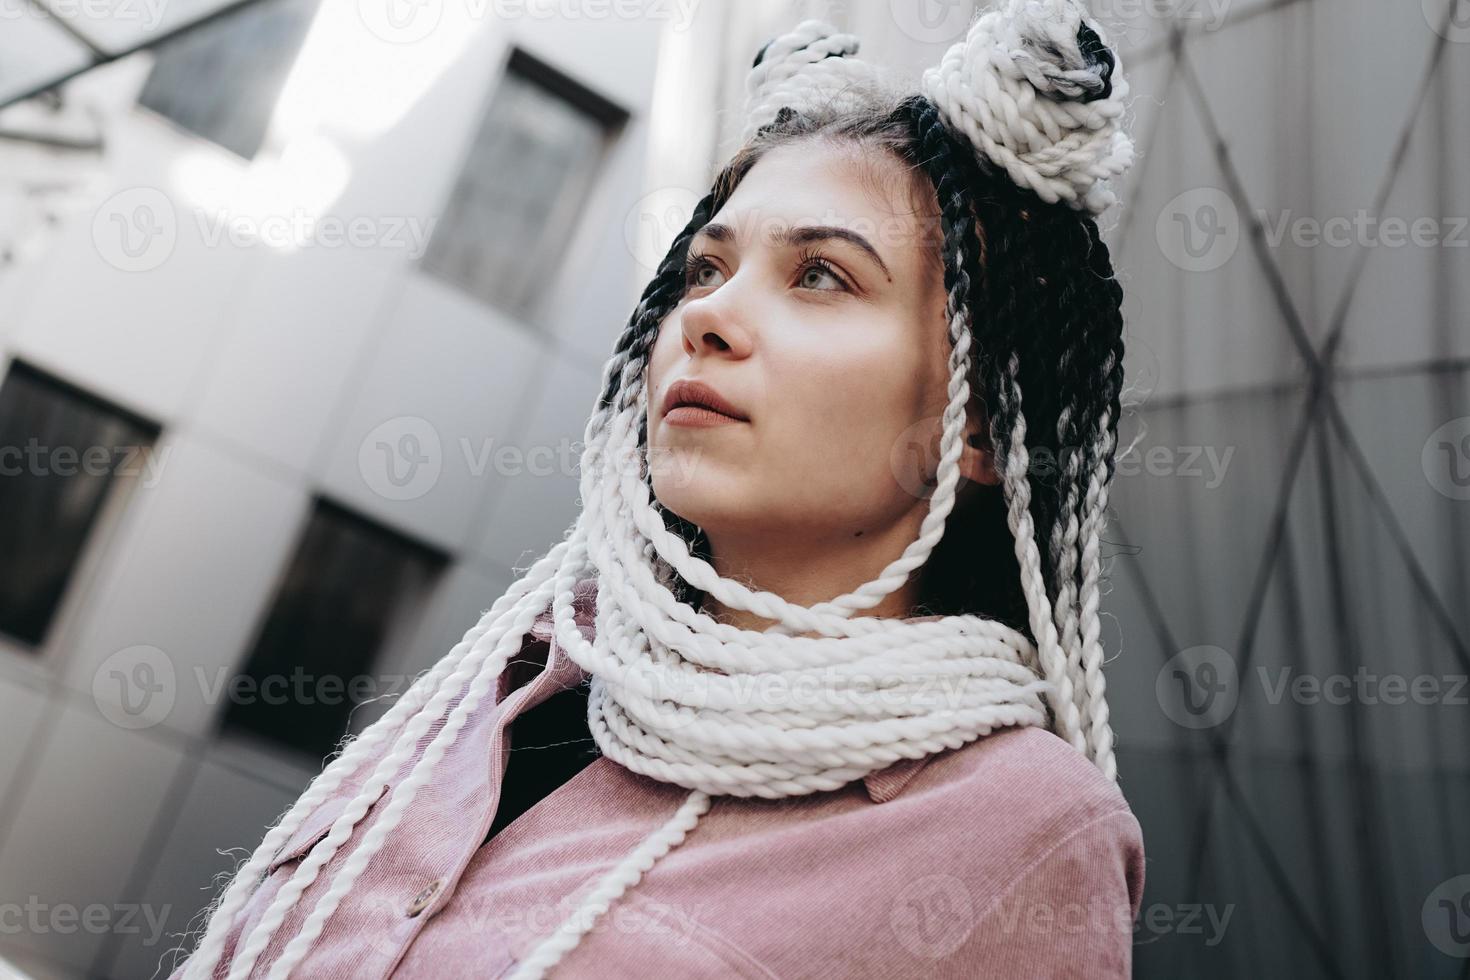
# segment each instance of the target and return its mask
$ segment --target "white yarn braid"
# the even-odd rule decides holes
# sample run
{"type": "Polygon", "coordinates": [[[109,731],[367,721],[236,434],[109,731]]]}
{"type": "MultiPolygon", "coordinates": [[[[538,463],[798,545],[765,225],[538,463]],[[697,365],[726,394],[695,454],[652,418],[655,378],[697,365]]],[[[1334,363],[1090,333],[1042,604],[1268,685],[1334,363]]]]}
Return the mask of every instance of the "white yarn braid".
{"type": "Polygon", "coordinates": [[[1104,63],[1089,60],[1079,44],[1078,29],[1084,23],[1105,42],[1105,33],[1076,0],[1005,0],[1002,8],[977,17],[963,40],[951,46],[938,65],[925,71],[922,81],[923,93],[934,103],[948,123],[969,138],[981,155],[1050,204],[1060,201],[1098,215],[1117,200],[1106,181],[1123,173],[1133,162],[1133,143],[1120,124],[1129,90],[1114,50],[1110,92],[1102,98],[1104,63]]]}
{"type": "Polygon", "coordinates": [[[775,120],[782,106],[829,106],[838,110],[846,104],[857,104],[864,88],[879,77],[874,67],[853,57],[859,49],[860,42],[853,34],[839,33],[829,23],[819,20],[806,20],[797,25],[791,32],[777,37],[766,46],[747,76],[746,122],[741,137],[742,143],[754,135],[757,129],[775,120]]]}
{"type": "MultiPolygon", "coordinates": [[[[1061,480],[1067,491],[1051,538],[1056,597],[1054,617],[1067,664],[1066,674],[1073,686],[1073,696],[1085,734],[1085,752],[1111,780],[1117,775],[1103,674],[1099,616],[1100,534],[1106,519],[1107,485],[1106,459],[1116,440],[1110,430],[1110,411],[1105,408],[1098,425],[1102,438],[1095,466],[1084,478],[1080,472],[1081,452],[1077,447],[1068,447],[1065,434],[1070,408],[1061,410],[1057,432],[1066,460],[1061,480]],[[1078,499],[1084,482],[1087,490],[1085,499],[1078,499]],[[1079,505],[1083,515],[1079,524],[1079,505]]],[[[1102,374],[1107,374],[1113,359],[1110,353],[1102,374]]]]}
{"type": "MultiPolygon", "coordinates": [[[[225,890],[184,975],[192,980],[213,976],[227,937],[274,857],[315,809],[365,768],[357,793],[276,894],[252,930],[241,937],[226,974],[232,980],[250,975],[288,915],[389,785],[388,800],[266,974],[274,980],[291,977],[344,897],[395,829],[540,615],[550,606],[557,643],[590,676],[589,727],[602,753],[630,770],[691,790],[677,811],[591,889],[576,911],[517,966],[516,980],[545,976],[591,930],[601,915],[691,831],[719,795],[778,798],[835,790],[901,759],[918,759],[1009,726],[1049,726],[1116,779],[1103,690],[1097,623],[1098,537],[1108,494],[1102,460],[1089,474],[1080,523],[1072,516],[1050,546],[1081,554],[1067,559],[1068,579],[1080,568],[1080,609],[1069,591],[1055,610],[1046,592],[1029,504],[1028,461],[1015,359],[1002,399],[1014,403],[1016,421],[1004,467],[1004,488],[1036,645],[1001,622],[966,614],[920,623],[858,615],[905,585],[941,539],[955,503],[972,358],[968,298],[953,289],[946,303],[952,354],[936,488],[916,539],[872,581],[809,608],[721,576],[667,528],[648,487],[648,461],[639,426],[648,410],[644,355],[623,344],[604,367],[602,388],[613,397],[596,405],[586,428],[580,487],[583,510],[569,530],[384,717],[348,743],[270,831],[225,890]],[[675,576],[731,608],[746,610],[777,623],[762,633],[720,623],[674,596],[675,576]],[[591,579],[597,583],[594,637],[583,636],[573,604],[578,584],[591,579]],[[422,737],[438,725],[421,757],[413,761],[422,737]]],[[[784,105],[828,105],[854,95],[873,73],[854,58],[856,39],[811,20],[769,45],[751,74],[747,133],[771,121],[784,105]]],[[[1087,140],[1060,135],[1061,109],[1041,110],[1012,84],[997,82],[965,131],[971,134],[995,111],[1029,139],[995,137],[1001,148],[1014,144],[1024,173],[1045,178],[1037,193],[1096,205],[1104,194],[1080,177],[1085,169],[1098,180],[1119,158],[1093,155],[1090,167],[1081,163],[1087,140]],[[1036,134],[1055,131],[1066,151],[1038,152],[1036,134]]],[[[1043,65],[1017,40],[1002,58],[989,48],[985,64],[1014,68],[1037,91],[1076,92],[1096,81],[1085,69],[1043,65]]],[[[1091,118],[1111,119],[1108,98],[1075,107],[1070,134],[1091,118]]],[[[1035,43],[1045,19],[1030,13],[1016,34],[1035,43]]],[[[946,55],[943,92],[965,96],[968,84],[954,78],[946,55]]],[[[1069,58],[1077,42],[1046,33],[1069,58]]],[[[649,319],[646,298],[632,316],[635,327],[649,319]]],[[[1114,100],[1127,91],[1121,78],[1114,78],[1114,100]]]]}
{"type": "MultiPolygon", "coordinates": [[[[1069,445],[1068,423],[1071,417],[1071,406],[1064,406],[1060,412],[1056,429],[1062,464],[1061,485],[1066,489],[1053,531],[1050,554],[1055,558],[1054,581],[1055,600],[1054,617],[1062,648],[1066,653],[1069,677],[1079,682],[1083,676],[1080,636],[1081,628],[1077,577],[1080,522],[1077,512],[1079,500],[1080,447],[1069,445]]],[[[1086,710],[1086,687],[1079,685],[1073,692],[1079,712],[1086,710]]]]}
{"type": "Polygon", "coordinates": [[[1116,446],[1116,436],[1110,432],[1110,411],[1105,409],[1100,421],[1100,429],[1105,435],[1096,464],[1089,476],[1082,536],[1082,562],[1083,572],[1081,622],[1083,633],[1082,660],[1087,698],[1090,756],[1109,779],[1117,779],[1117,767],[1113,749],[1114,735],[1108,723],[1109,711],[1106,700],[1099,616],[1101,563],[1099,549],[1101,531],[1106,522],[1106,511],[1109,489],[1105,462],[1116,446]]]}
{"type": "MultiPolygon", "coordinates": [[[[210,916],[210,927],[189,961],[186,977],[210,977],[224,946],[228,926],[242,909],[273,857],[314,810],[342,785],[364,761],[375,756],[396,733],[401,733],[407,720],[415,717],[473,646],[485,635],[490,625],[525,597],[537,573],[554,566],[567,547],[563,542],[537,563],[526,577],[513,584],[461,641],[427,673],[419,678],[390,711],[351,742],[343,753],[333,760],[269,832],[242,868],[238,870],[210,916]]],[[[369,799],[366,786],[358,799],[369,799]]]]}

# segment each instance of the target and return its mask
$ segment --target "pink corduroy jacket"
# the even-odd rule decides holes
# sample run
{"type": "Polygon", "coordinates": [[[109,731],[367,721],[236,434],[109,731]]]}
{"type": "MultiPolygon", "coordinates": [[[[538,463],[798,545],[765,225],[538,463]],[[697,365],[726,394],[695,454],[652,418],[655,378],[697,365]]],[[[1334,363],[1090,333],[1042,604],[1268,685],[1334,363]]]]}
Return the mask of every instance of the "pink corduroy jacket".
{"type": "MultiPolygon", "coordinates": [[[[1011,728],[917,761],[904,760],[835,791],[777,800],[718,797],[693,831],[610,908],[550,975],[599,978],[730,977],[756,978],[911,977],[1123,978],[1130,975],[1134,923],[1143,897],[1144,857],[1140,826],[1117,787],[1063,740],[1040,728],[1011,728]]],[[[586,891],[673,814],[689,793],[599,757],[484,843],[494,818],[513,720],[555,692],[587,678],[553,638],[549,611],[537,619],[517,659],[533,668],[503,672],[492,704],[475,713],[389,837],[338,907],[293,975],[312,978],[494,978],[504,976],[575,910],[586,891]]],[[[365,774],[356,774],[286,841],[228,939],[216,977],[225,977],[234,948],[350,800],[365,774]]],[[[297,902],[257,962],[253,976],[264,976],[352,850],[387,806],[387,789],[297,902]]],[[[592,639],[596,585],[577,591],[577,624],[592,639]]],[[[422,753],[441,720],[417,744],[422,753]]]]}

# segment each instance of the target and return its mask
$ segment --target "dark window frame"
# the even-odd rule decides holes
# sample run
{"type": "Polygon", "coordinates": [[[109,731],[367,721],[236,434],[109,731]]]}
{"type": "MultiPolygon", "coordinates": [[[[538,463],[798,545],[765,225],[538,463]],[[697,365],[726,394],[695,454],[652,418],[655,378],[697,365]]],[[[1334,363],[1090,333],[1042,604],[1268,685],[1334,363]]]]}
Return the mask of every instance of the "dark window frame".
{"type": "MultiPolygon", "coordinates": [[[[465,175],[472,165],[475,152],[506,79],[515,74],[524,83],[538,87],[594,120],[602,134],[597,151],[588,164],[587,175],[560,197],[551,218],[559,225],[555,233],[544,236],[527,260],[530,265],[552,266],[552,258],[574,240],[587,204],[594,194],[598,180],[633,115],[629,110],[519,46],[511,44],[495,82],[480,100],[470,133],[448,189],[436,213],[441,217],[457,213],[455,204],[466,187],[465,175]]],[[[527,297],[497,295],[474,282],[467,282],[442,265],[434,241],[440,226],[437,221],[423,252],[413,264],[416,270],[472,299],[518,319],[538,323],[545,308],[545,296],[537,293],[527,297]]],[[[548,282],[562,271],[559,262],[547,275],[548,282]]]]}
{"type": "MultiPolygon", "coordinates": [[[[388,645],[418,601],[428,602],[454,562],[448,552],[363,513],[323,493],[313,494],[292,548],[263,607],[249,645],[233,669],[231,683],[213,720],[216,739],[239,741],[285,758],[315,761],[333,751],[352,727],[353,712],[364,703],[352,700],[354,678],[373,675],[392,657],[388,645]],[[277,617],[291,613],[288,594],[301,572],[310,570],[313,559],[306,551],[317,528],[314,521],[324,513],[340,529],[364,531],[379,543],[399,548],[408,563],[419,561],[422,580],[414,590],[393,595],[376,628],[372,649],[342,671],[298,660],[283,661],[272,632],[283,628],[277,617]],[[311,704],[291,718],[291,711],[270,711],[259,678],[278,676],[283,670],[300,671],[315,685],[323,677],[336,677],[341,683],[325,694],[341,698],[337,704],[311,704]],[[305,726],[285,738],[271,721],[287,724],[306,718],[305,726]],[[240,704],[233,692],[238,678],[256,678],[244,688],[246,703],[240,704]]],[[[396,690],[373,691],[370,696],[399,696],[408,688],[406,681],[396,690]]],[[[310,602],[293,611],[310,610],[310,602]]]]}
{"type": "MultiPolygon", "coordinates": [[[[99,521],[130,476],[117,473],[118,460],[114,458],[111,470],[88,506],[88,513],[77,522],[80,530],[66,569],[47,591],[43,621],[35,630],[17,632],[6,622],[8,615],[0,618],[0,642],[14,646],[30,654],[41,654],[54,637],[70,596],[100,530],[99,521]]],[[[82,408],[110,416],[121,426],[134,430],[138,450],[151,452],[160,439],[163,429],[161,424],[102,396],[76,383],[37,366],[22,358],[11,358],[0,378],[0,405],[3,401],[6,386],[18,379],[24,384],[41,387],[82,408]]],[[[133,444],[125,442],[112,447],[115,453],[117,448],[133,444]]],[[[77,474],[62,479],[77,478],[77,474]]]]}

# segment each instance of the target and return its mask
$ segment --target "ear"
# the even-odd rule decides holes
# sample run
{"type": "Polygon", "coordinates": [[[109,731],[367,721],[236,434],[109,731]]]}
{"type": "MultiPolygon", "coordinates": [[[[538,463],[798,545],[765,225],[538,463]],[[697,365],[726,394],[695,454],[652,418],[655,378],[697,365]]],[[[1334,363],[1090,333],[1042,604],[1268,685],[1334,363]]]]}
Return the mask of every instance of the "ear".
{"type": "Polygon", "coordinates": [[[989,485],[998,485],[1001,481],[1001,475],[996,465],[994,452],[988,432],[988,415],[971,409],[968,413],[964,436],[964,445],[959,463],[962,476],[970,482],[989,485]]]}

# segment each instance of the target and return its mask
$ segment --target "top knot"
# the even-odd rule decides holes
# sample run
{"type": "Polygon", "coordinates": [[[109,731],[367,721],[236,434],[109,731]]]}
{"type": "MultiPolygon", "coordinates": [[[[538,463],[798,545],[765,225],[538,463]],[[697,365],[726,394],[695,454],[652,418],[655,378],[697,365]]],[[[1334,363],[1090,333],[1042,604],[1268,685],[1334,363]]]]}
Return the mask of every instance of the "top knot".
{"type": "Polygon", "coordinates": [[[1122,174],[1133,163],[1133,142],[1120,126],[1128,90],[1116,53],[1110,48],[1101,29],[1075,0],[1003,0],[1002,8],[977,17],[963,40],[950,47],[939,64],[923,73],[923,91],[949,124],[967,136],[982,155],[1051,204],[1059,200],[1097,215],[1117,200],[1105,181],[1122,174]]]}
{"type": "Polygon", "coordinates": [[[740,140],[748,140],[762,127],[775,122],[781,109],[829,105],[839,109],[845,95],[856,96],[854,84],[870,80],[875,76],[872,67],[854,57],[859,49],[859,39],[852,34],[840,33],[829,23],[819,20],[805,20],[788,33],[778,36],[765,44],[757,54],[747,80],[746,123],[740,140]]]}

